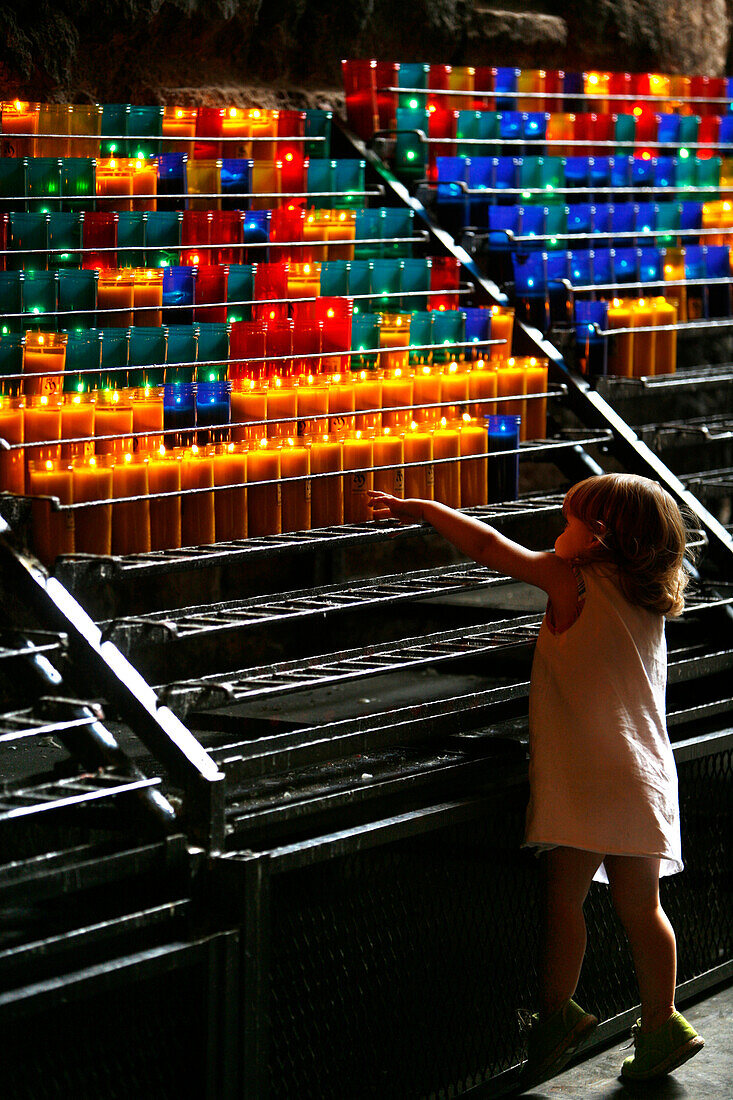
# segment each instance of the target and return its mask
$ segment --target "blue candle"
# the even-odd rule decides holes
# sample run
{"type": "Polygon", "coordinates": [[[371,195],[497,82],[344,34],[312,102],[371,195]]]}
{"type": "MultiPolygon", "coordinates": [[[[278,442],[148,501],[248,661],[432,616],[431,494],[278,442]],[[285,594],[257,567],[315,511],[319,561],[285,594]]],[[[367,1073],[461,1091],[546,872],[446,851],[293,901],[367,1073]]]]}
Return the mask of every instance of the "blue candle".
{"type": "Polygon", "coordinates": [[[575,308],[576,352],[579,368],[585,376],[605,375],[607,370],[607,339],[597,330],[605,330],[607,325],[608,301],[576,301],[575,308]]]}
{"type": "Polygon", "coordinates": [[[165,441],[165,447],[186,446],[192,444],[196,420],[195,387],[192,383],[173,383],[164,385],[164,428],[166,430],[165,441]]]}
{"type": "Polygon", "coordinates": [[[229,436],[228,426],[230,422],[230,398],[231,384],[225,381],[198,382],[196,394],[196,407],[197,443],[201,446],[211,443],[227,441],[229,436]]]}
{"type": "Polygon", "coordinates": [[[518,499],[519,491],[519,441],[521,416],[486,416],[488,432],[488,451],[489,455],[510,452],[503,457],[491,459],[488,464],[488,499],[489,503],[518,499]]]}

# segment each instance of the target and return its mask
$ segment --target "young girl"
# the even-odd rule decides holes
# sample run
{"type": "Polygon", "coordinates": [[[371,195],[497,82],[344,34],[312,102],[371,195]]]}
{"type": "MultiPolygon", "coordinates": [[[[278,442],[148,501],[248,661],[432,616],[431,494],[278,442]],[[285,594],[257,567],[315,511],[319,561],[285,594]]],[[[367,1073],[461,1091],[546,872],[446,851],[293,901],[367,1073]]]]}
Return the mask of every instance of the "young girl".
{"type": "Polygon", "coordinates": [[[563,502],[566,527],[555,542],[555,553],[528,550],[483,523],[436,502],[370,494],[374,517],[427,522],[468,556],[493,569],[545,590],[549,599],[537,642],[530,687],[530,799],[527,813],[525,845],[546,851],[546,905],[539,1013],[533,1017],[521,1087],[528,1088],[558,1072],[599,1022],[573,1002],[586,944],[583,904],[592,879],[609,883],[614,905],[630,941],[641,1000],[641,1019],[634,1028],[635,1054],[623,1061],[622,1076],[641,1081],[668,1073],[698,1052],[705,1042],[675,1009],[676,947],[674,932],[659,902],[659,877],[682,870],[676,769],[666,730],[665,695],[667,665],[663,618],[681,614],[687,577],[683,567],[687,531],[675,500],[654,481],[632,475],[611,474],[590,478],[571,487],[563,502]]]}

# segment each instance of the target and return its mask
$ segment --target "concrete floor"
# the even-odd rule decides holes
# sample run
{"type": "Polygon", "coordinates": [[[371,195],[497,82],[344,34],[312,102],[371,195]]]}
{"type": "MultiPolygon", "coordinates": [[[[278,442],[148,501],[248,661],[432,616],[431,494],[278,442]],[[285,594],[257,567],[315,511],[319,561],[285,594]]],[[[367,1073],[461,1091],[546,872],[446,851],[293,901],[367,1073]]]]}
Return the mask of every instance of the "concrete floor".
{"type": "Polygon", "coordinates": [[[622,1062],[631,1052],[627,1047],[627,1041],[611,1046],[574,1066],[549,1082],[523,1095],[523,1100],[556,1100],[561,1097],[570,1100],[622,1100],[633,1097],[642,1097],[646,1100],[733,1100],[733,984],[706,998],[682,1007],[685,1016],[707,1042],[701,1052],[674,1073],[654,1083],[640,1084],[624,1084],[618,1078],[622,1062]]]}

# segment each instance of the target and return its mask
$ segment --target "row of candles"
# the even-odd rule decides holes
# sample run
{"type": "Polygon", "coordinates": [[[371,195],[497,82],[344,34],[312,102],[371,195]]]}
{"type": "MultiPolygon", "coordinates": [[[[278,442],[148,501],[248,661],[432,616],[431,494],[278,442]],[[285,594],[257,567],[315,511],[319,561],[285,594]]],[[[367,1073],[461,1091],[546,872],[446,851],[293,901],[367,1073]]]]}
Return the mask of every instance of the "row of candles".
{"type": "Polygon", "coordinates": [[[367,493],[374,488],[397,495],[436,499],[453,507],[469,507],[495,500],[516,499],[518,492],[519,417],[493,416],[478,422],[466,414],[461,420],[431,425],[412,423],[407,430],[357,430],[300,438],[260,438],[249,442],[170,448],[164,445],[147,452],[34,460],[29,468],[34,550],[46,565],[65,553],[126,554],[363,522],[371,518],[367,493]]]}
{"type": "MultiPolygon", "coordinates": [[[[3,142],[3,155],[46,156],[90,156],[133,151],[140,159],[150,153],[169,150],[207,157],[217,156],[273,158],[276,150],[286,155],[290,148],[302,148],[302,143],[292,139],[305,138],[309,116],[319,115],[322,125],[330,123],[331,112],[230,106],[223,107],[137,106],[129,104],[93,105],[30,102],[15,100],[0,102],[0,132],[3,142]],[[113,129],[120,131],[112,137],[102,133],[113,129]]],[[[310,134],[310,148],[317,144],[310,134]]]]}
{"type": "Polygon", "coordinates": [[[397,109],[427,107],[454,109],[479,107],[525,111],[557,112],[587,109],[596,113],[619,112],[638,113],[668,109],[682,114],[719,115],[726,112],[733,97],[731,78],[650,73],[604,72],[567,72],[558,70],[455,66],[440,64],[383,62],[375,60],[348,60],[341,63],[349,124],[362,138],[369,139],[376,130],[394,129],[397,109]]]}
{"type": "Polygon", "coordinates": [[[233,382],[189,383],[50,395],[0,396],[0,436],[8,446],[0,452],[0,490],[23,494],[28,488],[29,462],[147,451],[164,441],[168,445],[219,442],[251,442],[263,436],[272,439],[296,436],[315,436],[341,431],[405,430],[412,423],[433,427],[443,419],[455,420],[464,415],[480,418],[499,413],[521,417],[521,439],[545,438],[548,367],[546,360],[516,357],[506,360],[455,361],[443,365],[380,369],[329,375],[304,375],[299,378],[237,379],[233,382]]]}
{"type": "MultiPolygon", "coordinates": [[[[578,359],[583,373],[592,375],[607,374],[630,378],[674,373],[676,369],[678,305],[662,296],[644,298],[614,298],[610,301],[576,301],[575,306],[575,323],[578,359]]],[[[685,287],[679,287],[679,294],[684,297],[685,287]]]]}

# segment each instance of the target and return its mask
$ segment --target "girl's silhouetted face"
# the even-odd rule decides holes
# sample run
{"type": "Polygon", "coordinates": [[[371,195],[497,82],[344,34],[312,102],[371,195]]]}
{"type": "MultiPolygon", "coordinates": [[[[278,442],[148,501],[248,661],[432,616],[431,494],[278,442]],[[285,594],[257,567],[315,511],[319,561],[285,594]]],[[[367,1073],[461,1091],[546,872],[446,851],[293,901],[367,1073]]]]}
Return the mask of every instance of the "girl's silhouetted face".
{"type": "Polygon", "coordinates": [[[565,513],[565,520],[566,526],[555,542],[554,546],[556,554],[564,560],[571,561],[585,556],[593,547],[597,541],[587,525],[575,515],[565,513]]]}

